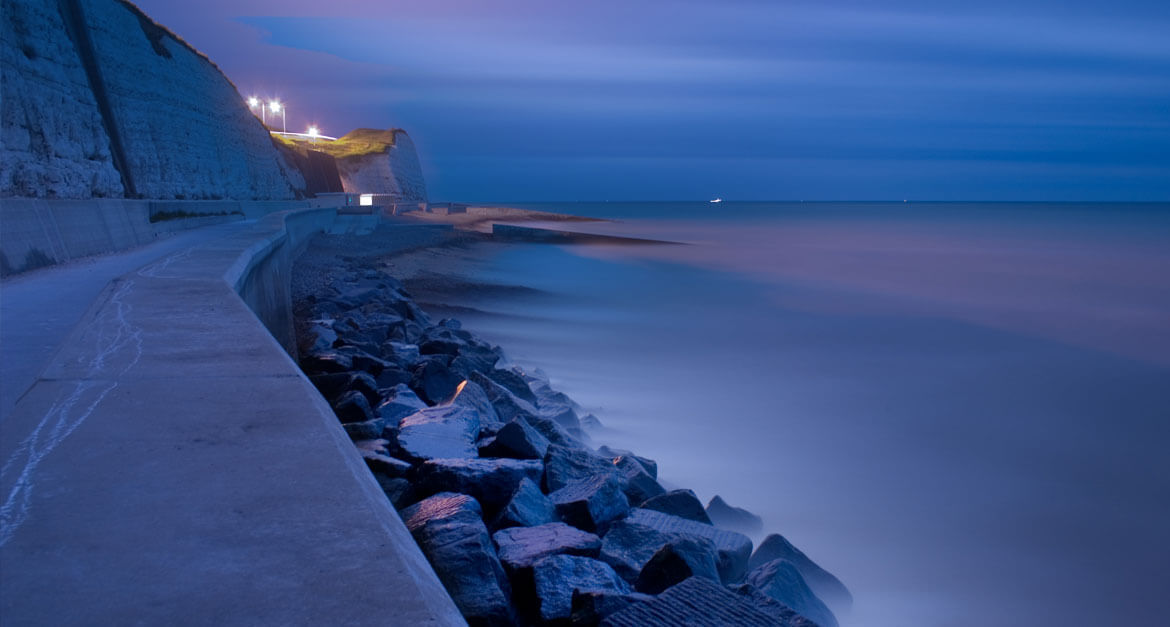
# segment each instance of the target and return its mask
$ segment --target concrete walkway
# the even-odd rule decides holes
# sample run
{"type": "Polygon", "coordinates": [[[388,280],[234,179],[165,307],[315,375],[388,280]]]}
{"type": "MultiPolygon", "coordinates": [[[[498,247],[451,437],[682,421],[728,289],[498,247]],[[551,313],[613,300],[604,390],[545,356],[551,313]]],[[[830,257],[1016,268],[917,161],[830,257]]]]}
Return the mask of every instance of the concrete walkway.
{"type": "Polygon", "coordinates": [[[28,390],[47,365],[53,354],[110,281],[167,255],[250,228],[254,221],[236,222],[187,231],[132,250],[49,267],[0,281],[0,368],[0,421],[11,412],[18,398],[28,390]]]}
{"type": "MultiPolygon", "coordinates": [[[[290,258],[295,233],[303,238],[332,224],[332,209],[273,214],[253,224],[234,224],[175,242],[145,265],[108,283],[32,384],[0,424],[0,617],[4,624],[410,624],[462,624],[462,618],[321,397],[235,291],[238,286],[269,279],[252,275],[290,258]]],[[[39,333],[42,346],[76,313],[77,303],[39,333]]],[[[49,308],[54,302],[35,286],[25,288],[49,308]]],[[[85,280],[61,267],[62,275],[83,284],[85,280]]]]}

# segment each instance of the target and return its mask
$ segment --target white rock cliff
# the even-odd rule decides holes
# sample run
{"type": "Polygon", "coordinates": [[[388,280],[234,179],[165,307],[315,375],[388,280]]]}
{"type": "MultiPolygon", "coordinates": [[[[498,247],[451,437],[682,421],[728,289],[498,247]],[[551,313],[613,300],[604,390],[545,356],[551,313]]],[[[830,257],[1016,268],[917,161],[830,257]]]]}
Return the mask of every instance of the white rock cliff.
{"type": "Polygon", "coordinates": [[[276,150],[268,133],[247,108],[237,90],[212,62],[140,12],[135,6],[119,0],[3,0],[4,36],[0,45],[2,118],[0,157],[0,196],[80,198],[115,196],[166,199],[281,199],[295,197],[304,186],[303,178],[276,150]]]}

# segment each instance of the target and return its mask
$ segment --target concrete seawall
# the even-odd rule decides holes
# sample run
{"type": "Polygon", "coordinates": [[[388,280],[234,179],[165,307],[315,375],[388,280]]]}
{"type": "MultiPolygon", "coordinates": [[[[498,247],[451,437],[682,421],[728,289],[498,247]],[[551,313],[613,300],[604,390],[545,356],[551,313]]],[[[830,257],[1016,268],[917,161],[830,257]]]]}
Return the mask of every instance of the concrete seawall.
{"type": "Polygon", "coordinates": [[[235,226],[222,238],[171,254],[111,282],[0,427],[0,499],[1,616],[10,624],[463,624],[459,613],[325,403],[285,350],[291,337],[287,276],[298,251],[314,233],[334,227],[334,208],[281,211],[235,226]]]}

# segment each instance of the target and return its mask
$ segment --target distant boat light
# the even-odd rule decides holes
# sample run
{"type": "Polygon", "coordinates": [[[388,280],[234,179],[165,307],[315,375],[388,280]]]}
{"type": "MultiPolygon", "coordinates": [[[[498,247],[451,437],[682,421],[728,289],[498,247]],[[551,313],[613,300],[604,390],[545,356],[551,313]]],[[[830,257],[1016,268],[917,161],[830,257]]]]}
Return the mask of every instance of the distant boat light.
{"type": "Polygon", "coordinates": [[[723,202],[723,199],[721,198],[716,198],[709,201],[711,203],[719,203],[723,202]]]}

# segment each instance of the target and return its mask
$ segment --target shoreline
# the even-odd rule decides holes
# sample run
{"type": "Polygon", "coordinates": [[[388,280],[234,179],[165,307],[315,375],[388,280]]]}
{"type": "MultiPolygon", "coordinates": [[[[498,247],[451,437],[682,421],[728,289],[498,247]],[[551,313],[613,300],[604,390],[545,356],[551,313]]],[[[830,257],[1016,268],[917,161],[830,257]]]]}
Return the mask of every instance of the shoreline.
{"type": "Polygon", "coordinates": [[[668,616],[684,597],[700,600],[714,617],[752,616],[759,624],[835,626],[837,622],[826,601],[842,612],[851,602],[846,588],[779,535],[769,535],[757,550],[746,534],[761,532],[759,518],[714,498],[706,508],[690,489],[667,491],[657,480],[657,464],[630,452],[594,445],[590,436],[601,423],[551,386],[544,374],[506,365],[501,347],[488,345],[452,319],[432,320],[399,279],[422,293],[456,289],[507,291],[516,287],[460,282],[435,269],[489,238],[476,232],[403,226],[384,226],[368,236],[318,235],[294,267],[293,296],[302,368],[323,393],[469,622],[491,624],[543,624],[551,622],[633,624],[668,616]],[[460,550],[448,547],[455,536],[460,550]]]}

